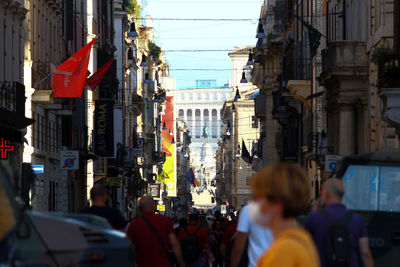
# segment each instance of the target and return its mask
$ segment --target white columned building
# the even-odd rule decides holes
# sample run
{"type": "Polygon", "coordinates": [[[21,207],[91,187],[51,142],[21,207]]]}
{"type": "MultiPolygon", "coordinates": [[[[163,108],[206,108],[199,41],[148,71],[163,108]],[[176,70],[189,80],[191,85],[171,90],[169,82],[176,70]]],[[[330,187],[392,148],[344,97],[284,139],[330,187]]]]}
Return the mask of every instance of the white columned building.
{"type": "MultiPolygon", "coordinates": [[[[221,137],[221,110],[224,104],[225,100],[231,98],[233,90],[232,87],[201,87],[197,88],[176,90],[174,93],[175,107],[177,118],[184,121],[188,124],[190,131],[191,143],[190,148],[191,166],[194,170],[196,178],[200,181],[200,187],[195,189],[201,191],[200,194],[193,194],[195,206],[203,205],[206,206],[211,204],[211,196],[208,190],[211,186],[211,182],[215,177],[216,173],[216,169],[214,156],[218,147],[217,142],[221,137]],[[208,138],[203,138],[203,131],[209,134],[208,138]],[[209,129],[206,131],[205,126],[209,129]]],[[[204,84],[200,80],[196,84],[204,84]]]]}

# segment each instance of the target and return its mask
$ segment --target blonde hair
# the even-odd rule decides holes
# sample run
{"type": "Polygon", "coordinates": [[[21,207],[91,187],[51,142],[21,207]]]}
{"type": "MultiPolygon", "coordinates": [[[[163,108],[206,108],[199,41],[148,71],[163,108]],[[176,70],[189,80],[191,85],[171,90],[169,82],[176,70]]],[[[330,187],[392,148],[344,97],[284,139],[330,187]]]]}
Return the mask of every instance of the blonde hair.
{"type": "Polygon", "coordinates": [[[281,202],[283,205],[283,218],[296,217],[302,214],[309,203],[310,199],[310,185],[304,170],[300,167],[292,164],[282,163],[281,164],[268,166],[257,172],[252,178],[251,183],[251,187],[254,194],[264,196],[271,202],[281,202]]]}

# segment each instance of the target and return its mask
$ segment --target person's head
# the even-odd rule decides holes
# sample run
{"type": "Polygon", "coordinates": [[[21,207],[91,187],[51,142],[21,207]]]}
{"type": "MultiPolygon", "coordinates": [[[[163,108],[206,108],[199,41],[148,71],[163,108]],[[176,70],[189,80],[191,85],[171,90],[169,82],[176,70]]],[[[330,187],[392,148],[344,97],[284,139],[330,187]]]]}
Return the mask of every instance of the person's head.
{"type": "Polygon", "coordinates": [[[93,204],[96,205],[105,205],[108,198],[107,191],[107,190],[103,185],[99,184],[96,184],[91,188],[90,193],[90,198],[93,204]]]}
{"type": "Polygon", "coordinates": [[[139,208],[142,214],[146,212],[155,212],[155,203],[153,197],[149,196],[144,196],[140,198],[139,203],[139,208]]]}
{"type": "Polygon", "coordinates": [[[216,219],[219,219],[221,216],[221,212],[218,210],[214,212],[216,213],[214,214],[216,219]]]}
{"type": "Polygon", "coordinates": [[[234,212],[230,212],[230,217],[231,221],[235,221],[236,219],[235,213],[234,212]]]}
{"type": "Polygon", "coordinates": [[[181,228],[185,228],[187,226],[188,222],[186,218],[180,218],[179,221],[179,225],[181,228]]]}
{"type": "Polygon", "coordinates": [[[199,216],[196,214],[190,214],[189,217],[189,224],[192,225],[197,225],[199,222],[199,216]]]}
{"type": "Polygon", "coordinates": [[[254,201],[250,203],[249,214],[255,222],[263,226],[270,226],[273,221],[289,219],[295,218],[303,213],[310,199],[310,185],[304,170],[300,167],[292,164],[282,163],[281,164],[268,166],[257,172],[253,177],[251,181],[251,186],[254,196],[254,201]]]}
{"type": "Polygon", "coordinates": [[[332,178],[324,182],[322,186],[321,192],[320,205],[323,206],[331,204],[340,203],[342,202],[342,200],[344,193],[344,188],[343,184],[340,179],[332,178]]]}

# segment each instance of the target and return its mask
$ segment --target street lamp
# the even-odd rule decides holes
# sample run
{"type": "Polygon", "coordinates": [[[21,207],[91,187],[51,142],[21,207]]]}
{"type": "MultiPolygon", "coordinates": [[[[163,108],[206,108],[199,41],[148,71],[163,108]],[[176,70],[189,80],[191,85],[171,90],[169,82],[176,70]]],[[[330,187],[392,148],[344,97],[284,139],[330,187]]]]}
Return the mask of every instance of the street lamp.
{"type": "Polygon", "coordinates": [[[233,103],[232,105],[232,112],[235,113],[236,111],[235,105],[233,103]]]}
{"type": "Polygon", "coordinates": [[[140,66],[143,67],[147,67],[148,65],[146,56],[143,54],[142,56],[142,60],[140,66]]]}
{"type": "Polygon", "coordinates": [[[264,24],[260,23],[259,22],[258,29],[257,33],[256,38],[263,39],[265,38],[265,34],[264,32],[263,25],[264,24]]]}
{"type": "Polygon", "coordinates": [[[245,76],[245,73],[243,69],[242,73],[242,77],[240,81],[240,83],[247,83],[248,82],[245,76]]]}
{"type": "Polygon", "coordinates": [[[171,144],[175,144],[175,141],[173,136],[171,143],[171,144]]]}
{"type": "Polygon", "coordinates": [[[133,39],[138,37],[138,34],[136,30],[135,24],[132,20],[132,22],[130,26],[130,32],[128,34],[128,38],[129,38],[133,39]]]}
{"type": "Polygon", "coordinates": [[[248,60],[247,65],[249,66],[254,65],[253,57],[253,53],[251,52],[250,51],[248,60]]]}
{"type": "Polygon", "coordinates": [[[238,101],[236,100],[241,98],[239,90],[239,88],[237,88],[236,93],[234,99],[234,101],[238,101]]]}
{"type": "Polygon", "coordinates": [[[167,130],[166,123],[164,121],[163,125],[162,130],[167,130]]]}
{"type": "Polygon", "coordinates": [[[169,135],[172,136],[173,136],[173,133],[171,129],[169,131],[169,135]]]}
{"type": "Polygon", "coordinates": [[[226,133],[227,136],[230,136],[231,134],[229,130],[229,128],[226,133]]]}
{"type": "Polygon", "coordinates": [[[144,83],[146,84],[150,84],[149,74],[147,73],[146,72],[145,77],[144,83]]]}

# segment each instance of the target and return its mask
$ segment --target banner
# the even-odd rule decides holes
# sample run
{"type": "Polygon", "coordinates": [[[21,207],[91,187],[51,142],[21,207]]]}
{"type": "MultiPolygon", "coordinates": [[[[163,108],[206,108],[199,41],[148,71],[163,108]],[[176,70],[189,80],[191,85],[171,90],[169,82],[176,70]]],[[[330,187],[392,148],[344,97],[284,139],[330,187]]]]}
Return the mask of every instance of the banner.
{"type": "Polygon", "coordinates": [[[95,102],[94,127],[94,134],[93,138],[94,150],[95,154],[100,157],[114,157],[114,107],[113,100],[98,100],[95,102]]]}
{"type": "Polygon", "coordinates": [[[176,162],[175,155],[176,157],[175,149],[176,151],[175,144],[171,141],[173,141],[175,135],[174,102],[174,98],[171,96],[167,96],[165,104],[165,114],[162,118],[162,125],[166,125],[166,129],[162,130],[162,150],[166,157],[166,161],[163,163],[162,177],[157,178],[166,184],[168,192],[168,196],[176,196],[176,162]],[[174,134],[170,135],[170,132],[174,134]]]}
{"type": "Polygon", "coordinates": [[[96,37],[91,41],[54,70],[52,82],[53,94],[54,98],[60,97],[77,98],[81,97],[86,78],[90,56],[91,49],[93,44],[96,40],[96,37]]]}
{"type": "Polygon", "coordinates": [[[106,74],[108,70],[114,61],[114,59],[111,59],[99,69],[96,72],[86,79],[85,86],[87,86],[91,88],[91,89],[95,89],[101,82],[106,74]]]}

